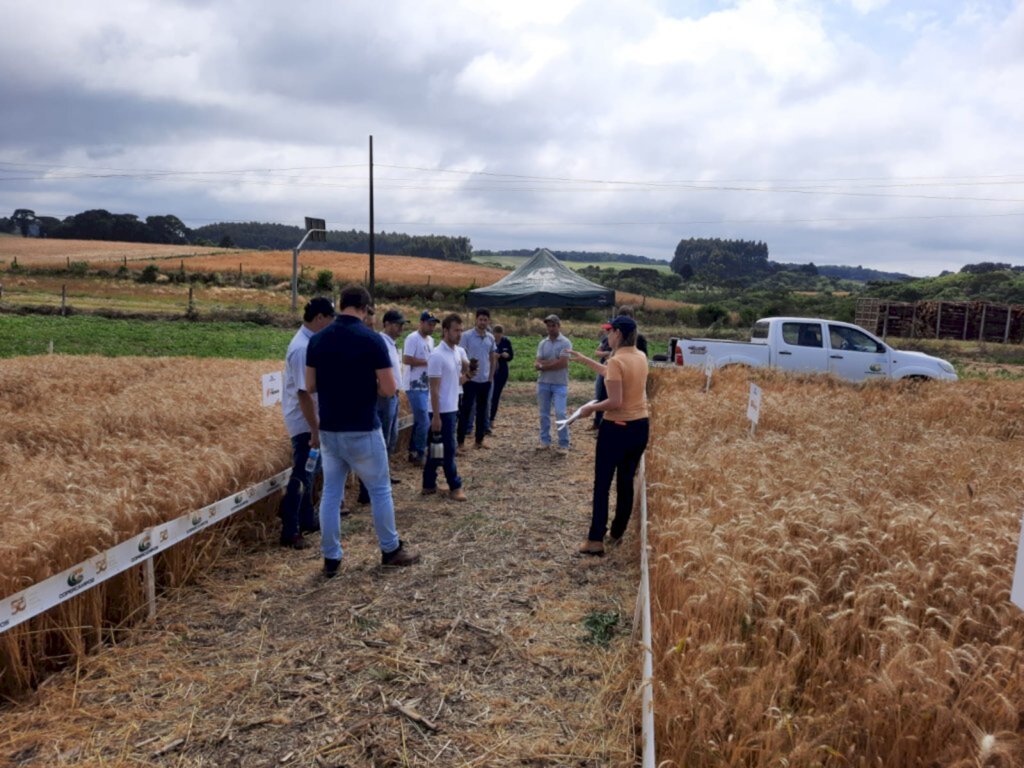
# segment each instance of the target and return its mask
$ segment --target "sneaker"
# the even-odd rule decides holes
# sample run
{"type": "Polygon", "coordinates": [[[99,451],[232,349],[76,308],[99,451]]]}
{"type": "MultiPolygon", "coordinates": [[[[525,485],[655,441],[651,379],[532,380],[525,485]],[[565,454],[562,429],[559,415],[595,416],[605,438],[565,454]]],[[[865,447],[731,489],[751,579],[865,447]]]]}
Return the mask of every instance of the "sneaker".
{"type": "Polygon", "coordinates": [[[397,478],[393,477],[390,480],[390,481],[392,485],[400,484],[401,480],[397,478]]]}
{"type": "Polygon", "coordinates": [[[464,502],[468,500],[466,495],[462,488],[460,488],[453,490],[449,492],[449,498],[454,501],[460,502],[464,502]]]}
{"type": "Polygon", "coordinates": [[[310,543],[305,540],[301,533],[286,539],[281,539],[279,544],[283,547],[299,550],[310,548],[310,543]]]}
{"type": "Polygon", "coordinates": [[[406,549],[403,542],[400,541],[397,549],[389,553],[382,553],[382,565],[394,567],[410,566],[419,562],[421,558],[419,554],[406,549]]]}
{"type": "Polygon", "coordinates": [[[566,456],[569,452],[569,448],[560,446],[555,449],[556,454],[559,456],[566,456]]]}
{"type": "Polygon", "coordinates": [[[334,559],[324,558],[324,564],[322,573],[325,578],[332,578],[337,574],[340,567],[341,561],[340,559],[334,559]]]}
{"type": "Polygon", "coordinates": [[[424,496],[433,495],[437,494],[438,490],[435,486],[431,488],[422,488],[420,493],[424,496]]]}
{"type": "Polygon", "coordinates": [[[620,546],[622,543],[622,536],[617,537],[611,534],[609,534],[606,539],[606,544],[610,547],[614,548],[620,546]]]}
{"type": "Polygon", "coordinates": [[[586,540],[580,547],[578,551],[580,555],[591,556],[603,556],[605,551],[603,542],[599,541],[594,541],[586,540]]]}
{"type": "Polygon", "coordinates": [[[409,453],[408,458],[408,462],[417,465],[422,466],[426,463],[426,458],[424,454],[409,453]]]}
{"type": "Polygon", "coordinates": [[[486,445],[485,443],[481,441],[482,442],[476,442],[475,444],[475,448],[478,449],[490,449],[490,446],[486,445]]]}
{"type": "Polygon", "coordinates": [[[548,444],[541,443],[536,446],[535,445],[535,450],[542,451],[548,450],[552,447],[548,444]]]}
{"type": "Polygon", "coordinates": [[[343,506],[339,511],[339,516],[342,517],[350,516],[352,514],[352,510],[343,506]]]}
{"type": "Polygon", "coordinates": [[[493,433],[492,429],[486,429],[485,432],[486,435],[492,435],[493,433]]]}

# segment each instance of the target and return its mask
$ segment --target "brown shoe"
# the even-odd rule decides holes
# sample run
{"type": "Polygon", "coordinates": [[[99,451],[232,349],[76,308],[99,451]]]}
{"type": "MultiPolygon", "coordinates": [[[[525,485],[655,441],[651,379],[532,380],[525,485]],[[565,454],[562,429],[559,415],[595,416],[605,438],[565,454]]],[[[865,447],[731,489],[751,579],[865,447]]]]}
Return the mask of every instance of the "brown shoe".
{"type": "Polygon", "coordinates": [[[288,539],[282,539],[280,542],[281,546],[298,550],[303,550],[308,548],[312,545],[305,540],[302,534],[298,534],[288,539]]]}
{"type": "Polygon", "coordinates": [[[397,549],[389,553],[382,553],[382,566],[397,567],[410,566],[419,562],[421,558],[419,554],[411,551],[405,548],[404,543],[400,541],[397,549]]]}
{"type": "Polygon", "coordinates": [[[490,447],[482,442],[482,441],[480,442],[475,443],[475,448],[478,449],[490,449],[490,447]]]}
{"type": "Polygon", "coordinates": [[[436,487],[431,488],[421,488],[421,495],[425,496],[437,494],[438,491],[436,487]]]}
{"type": "Polygon", "coordinates": [[[590,556],[603,556],[605,552],[603,541],[593,541],[587,540],[579,548],[579,554],[590,556]]]}
{"type": "Polygon", "coordinates": [[[454,501],[460,502],[464,502],[468,500],[466,495],[462,488],[459,488],[449,492],[449,498],[454,501]]]}

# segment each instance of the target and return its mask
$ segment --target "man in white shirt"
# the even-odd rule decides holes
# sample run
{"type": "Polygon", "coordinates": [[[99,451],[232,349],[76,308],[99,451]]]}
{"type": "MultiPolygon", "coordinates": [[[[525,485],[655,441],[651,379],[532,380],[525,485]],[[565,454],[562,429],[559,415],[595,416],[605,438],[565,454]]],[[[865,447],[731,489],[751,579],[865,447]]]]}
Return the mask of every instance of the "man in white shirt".
{"type": "Polygon", "coordinates": [[[442,341],[432,352],[428,361],[428,371],[431,412],[430,428],[433,433],[440,433],[443,446],[443,458],[428,456],[424,466],[422,495],[437,494],[437,468],[442,466],[449,489],[449,498],[455,501],[466,501],[466,496],[462,488],[462,481],[458,474],[456,464],[456,436],[459,402],[459,387],[464,375],[464,366],[458,350],[462,331],[462,320],[458,314],[450,314],[442,321],[442,341]]]}
{"type": "MultiPolygon", "coordinates": [[[[397,350],[396,342],[403,330],[406,320],[400,311],[392,309],[383,314],[383,329],[380,333],[386,344],[396,376],[400,376],[401,366],[401,353],[397,350]]],[[[397,393],[389,398],[379,397],[377,407],[382,426],[382,430],[389,456],[393,453],[397,444],[399,399],[397,393]]],[[[399,379],[398,385],[401,390],[403,383],[399,379]]]]}
{"type": "Polygon", "coordinates": [[[282,403],[285,425],[292,443],[293,468],[280,509],[282,524],[280,544],[301,550],[309,546],[301,534],[319,530],[318,517],[312,506],[312,474],[306,473],[306,465],[311,447],[320,448],[316,395],[305,391],[306,352],[310,339],[334,320],[335,311],[330,299],[318,297],[311,300],[304,308],[303,323],[291,341],[286,354],[282,403]]]}
{"type": "Polygon", "coordinates": [[[413,414],[414,422],[409,445],[409,462],[424,464],[428,428],[429,382],[427,372],[427,362],[434,347],[434,341],[432,334],[438,320],[428,311],[423,311],[420,316],[419,329],[415,332],[408,335],[404,343],[402,361],[408,368],[405,384],[407,397],[413,414]]]}

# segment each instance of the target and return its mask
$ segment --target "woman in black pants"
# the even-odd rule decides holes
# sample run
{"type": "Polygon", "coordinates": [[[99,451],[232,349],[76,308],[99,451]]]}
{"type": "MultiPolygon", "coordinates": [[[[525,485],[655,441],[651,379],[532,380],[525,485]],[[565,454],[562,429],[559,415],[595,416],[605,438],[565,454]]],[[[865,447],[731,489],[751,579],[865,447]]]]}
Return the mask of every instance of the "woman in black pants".
{"type": "Polygon", "coordinates": [[[497,367],[495,372],[489,412],[490,422],[493,425],[499,405],[501,395],[509,375],[508,363],[514,358],[514,352],[510,340],[505,336],[502,325],[495,325],[492,329],[497,349],[497,367]]]}
{"type": "Polygon", "coordinates": [[[646,395],[648,365],[646,356],[636,348],[637,326],[632,318],[619,316],[610,321],[608,338],[612,353],[605,365],[574,351],[568,352],[571,358],[586,365],[605,377],[607,396],[604,400],[584,406],[581,413],[582,419],[599,410],[604,413],[597,438],[591,524],[586,541],[579,548],[580,555],[604,555],[604,541],[608,526],[609,496],[613,473],[616,478],[616,510],[609,535],[609,544],[619,543],[629,523],[634,500],[633,481],[649,437],[648,405],[646,395]]]}

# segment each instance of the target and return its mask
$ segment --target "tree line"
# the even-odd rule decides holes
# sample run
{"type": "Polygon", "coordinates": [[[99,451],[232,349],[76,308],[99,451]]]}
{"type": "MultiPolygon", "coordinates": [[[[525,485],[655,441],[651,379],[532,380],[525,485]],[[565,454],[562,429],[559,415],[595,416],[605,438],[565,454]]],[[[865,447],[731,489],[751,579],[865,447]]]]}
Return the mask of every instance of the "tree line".
{"type": "MultiPolygon", "coordinates": [[[[191,230],[175,215],[148,216],[143,220],[134,214],[109,212],[103,209],[93,209],[60,219],[37,215],[31,209],[16,209],[11,217],[0,218],[0,231],[30,237],[115,241],[274,250],[291,250],[302,240],[306,232],[302,227],[258,222],[212,224],[191,230]]],[[[472,246],[469,238],[434,235],[412,235],[384,232],[375,235],[375,252],[456,261],[469,261],[472,257],[472,246]]],[[[369,253],[369,233],[353,230],[346,231],[328,231],[326,243],[308,243],[308,248],[364,253],[369,253]]]]}

